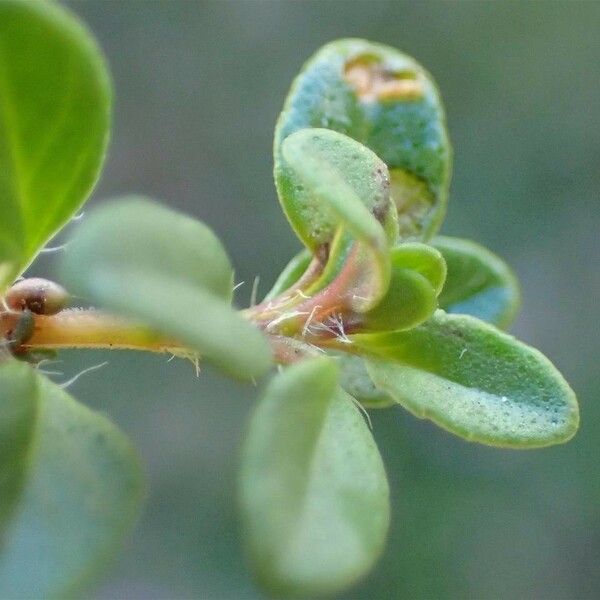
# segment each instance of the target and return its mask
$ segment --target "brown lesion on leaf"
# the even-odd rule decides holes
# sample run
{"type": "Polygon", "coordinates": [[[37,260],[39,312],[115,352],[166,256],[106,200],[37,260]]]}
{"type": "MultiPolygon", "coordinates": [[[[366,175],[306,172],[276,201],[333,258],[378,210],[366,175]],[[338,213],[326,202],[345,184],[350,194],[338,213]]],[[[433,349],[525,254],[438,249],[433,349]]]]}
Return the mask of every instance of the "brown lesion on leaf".
{"type": "Polygon", "coordinates": [[[375,102],[412,101],[421,99],[424,94],[423,83],[416,72],[409,70],[397,70],[389,68],[378,57],[371,55],[361,55],[346,63],[344,71],[345,79],[355,91],[359,99],[364,102],[375,102]]]}
{"type": "Polygon", "coordinates": [[[372,208],[372,213],[379,222],[383,224],[388,216],[389,212],[390,182],[389,172],[383,163],[382,163],[373,170],[373,178],[376,190],[379,190],[374,206],[372,208]]]}

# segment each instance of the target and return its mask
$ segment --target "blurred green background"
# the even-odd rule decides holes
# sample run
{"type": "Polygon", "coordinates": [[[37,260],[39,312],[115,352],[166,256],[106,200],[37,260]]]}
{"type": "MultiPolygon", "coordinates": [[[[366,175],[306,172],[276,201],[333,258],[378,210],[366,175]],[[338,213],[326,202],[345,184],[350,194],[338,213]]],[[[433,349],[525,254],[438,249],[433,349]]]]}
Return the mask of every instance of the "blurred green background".
{"type": "MultiPolygon", "coordinates": [[[[292,78],[313,51],[334,37],[357,36],[391,44],[418,58],[436,77],[446,104],[456,158],[446,233],[478,240],[509,260],[523,282],[524,307],[513,333],[544,351],[571,382],[581,401],[582,427],[574,441],[564,447],[519,453],[467,444],[396,408],[373,414],[374,434],[380,445],[392,485],[393,523],[387,549],[375,572],[343,598],[506,598],[579,599],[600,597],[600,427],[598,306],[600,291],[600,3],[510,2],[143,2],[96,1],[67,3],[87,22],[104,49],[112,69],[116,91],[114,131],[105,173],[90,205],[129,192],[144,192],[205,221],[221,236],[237,269],[239,306],[247,305],[253,276],[260,275],[263,293],[299,245],[278,207],[271,175],[271,142],[274,123],[292,78]]],[[[64,353],[65,376],[107,359],[111,364],[80,379],[71,390],[78,398],[115,419],[139,447],[149,481],[145,512],[124,551],[92,596],[98,599],[261,598],[245,569],[239,546],[234,494],[239,445],[248,413],[260,389],[235,385],[206,367],[198,379],[190,365],[160,357],[94,353],[64,353]]],[[[52,274],[57,259],[46,256],[34,270],[52,274]]]]}

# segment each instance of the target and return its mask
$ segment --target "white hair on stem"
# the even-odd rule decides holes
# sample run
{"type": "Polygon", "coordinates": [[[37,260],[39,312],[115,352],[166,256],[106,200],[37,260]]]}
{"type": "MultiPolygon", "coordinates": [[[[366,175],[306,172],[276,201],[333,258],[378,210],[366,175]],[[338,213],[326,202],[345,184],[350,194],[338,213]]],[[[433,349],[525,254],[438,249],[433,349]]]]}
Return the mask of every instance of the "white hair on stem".
{"type": "Polygon", "coordinates": [[[288,312],[285,312],[275,319],[268,324],[266,328],[267,331],[271,331],[275,326],[285,321],[295,317],[300,316],[308,315],[309,313],[305,311],[292,311],[288,312]]]}
{"type": "Polygon", "coordinates": [[[311,311],[308,318],[305,323],[302,331],[302,335],[304,338],[309,331],[310,333],[310,325],[314,316],[314,314],[320,307],[320,305],[315,305],[311,311]]]}
{"type": "Polygon", "coordinates": [[[332,335],[340,342],[346,344],[352,344],[352,341],[347,336],[345,332],[345,328],[341,314],[335,313],[329,316],[325,322],[321,322],[310,325],[307,329],[307,331],[311,332],[311,330],[322,331],[326,331],[332,335]]]}
{"type": "Polygon", "coordinates": [[[257,303],[258,286],[260,281],[260,276],[258,275],[254,278],[251,290],[250,303],[250,307],[254,307],[257,303]]]}
{"type": "Polygon", "coordinates": [[[109,361],[105,361],[101,363],[84,369],[67,381],[57,385],[61,388],[66,389],[72,385],[82,376],[86,374],[99,369],[107,365],[109,361]]]}
{"type": "Polygon", "coordinates": [[[42,254],[49,254],[64,251],[66,251],[68,247],[68,243],[66,243],[61,245],[50,247],[46,247],[41,249],[40,252],[42,254]]]}
{"type": "Polygon", "coordinates": [[[192,359],[192,363],[194,364],[196,378],[199,378],[201,373],[200,362],[200,360],[198,356],[196,356],[192,359]]]}

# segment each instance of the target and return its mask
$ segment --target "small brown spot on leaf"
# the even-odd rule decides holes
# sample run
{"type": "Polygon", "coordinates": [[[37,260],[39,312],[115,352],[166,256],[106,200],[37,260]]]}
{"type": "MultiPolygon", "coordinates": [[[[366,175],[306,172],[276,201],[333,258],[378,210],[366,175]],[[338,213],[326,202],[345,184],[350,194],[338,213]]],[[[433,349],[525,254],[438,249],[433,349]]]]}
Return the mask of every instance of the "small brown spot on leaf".
{"type": "Polygon", "coordinates": [[[373,102],[377,101],[386,102],[419,100],[423,95],[423,85],[417,74],[412,71],[397,71],[387,68],[376,56],[364,55],[351,60],[346,64],[344,73],[346,80],[352,87],[361,101],[366,102],[373,102]]]}

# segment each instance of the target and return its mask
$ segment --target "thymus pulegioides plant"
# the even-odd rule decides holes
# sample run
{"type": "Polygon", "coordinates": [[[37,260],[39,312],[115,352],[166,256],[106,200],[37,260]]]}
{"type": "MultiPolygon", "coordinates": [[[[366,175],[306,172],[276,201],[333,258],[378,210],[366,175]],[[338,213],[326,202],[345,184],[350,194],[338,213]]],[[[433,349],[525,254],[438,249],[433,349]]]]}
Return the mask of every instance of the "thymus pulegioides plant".
{"type": "Polygon", "coordinates": [[[578,409],[574,393],[547,358],[505,333],[520,303],[515,276],[497,256],[472,242],[437,235],[446,207],[452,158],[440,96],[430,75],[412,59],[392,48],[354,38],[332,42],[314,54],[294,82],[275,129],[274,156],[275,181],[281,206],[305,249],[292,258],[264,300],[242,311],[232,308],[233,268],[215,233],[202,223],[142,197],[120,198],[90,213],[76,227],[61,266],[62,284],[20,277],[51,237],[75,216],[95,185],[104,159],[110,125],[111,89],[106,66],[92,38],[72,16],[54,3],[0,2],[0,582],[0,597],[58,597],[75,593],[113,552],[138,512],[142,485],[136,458],[127,439],[106,419],[78,403],[42,373],[43,357],[63,348],[116,348],[169,353],[193,361],[208,361],[234,377],[253,381],[273,371],[249,425],[242,453],[239,498],[247,554],[256,579],[269,594],[313,597],[340,592],[370,570],[383,549],[389,522],[389,489],[383,464],[363,411],[398,405],[467,440],[500,447],[533,448],[566,442],[578,428],[578,409]],[[69,308],[66,290],[97,308],[69,308]]]}

